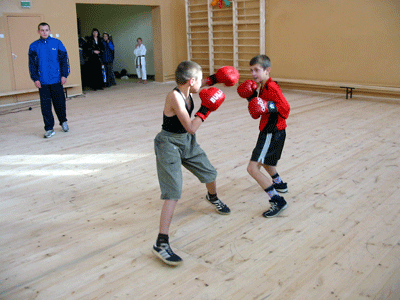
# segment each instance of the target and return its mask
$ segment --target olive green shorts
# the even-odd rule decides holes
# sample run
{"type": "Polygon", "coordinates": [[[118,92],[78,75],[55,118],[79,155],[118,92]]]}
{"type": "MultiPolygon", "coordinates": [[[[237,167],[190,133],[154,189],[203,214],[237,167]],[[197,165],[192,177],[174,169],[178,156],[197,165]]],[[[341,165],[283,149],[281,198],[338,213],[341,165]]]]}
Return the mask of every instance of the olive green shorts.
{"type": "Polygon", "coordinates": [[[215,168],[211,164],[206,154],[196,142],[196,136],[188,133],[173,133],[162,130],[154,139],[154,144],[156,157],[158,177],[161,191],[161,199],[172,199],[177,200],[181,198],[182,188],[182,165],[197,177],[201,183],[209,183],[216,180],[217,172],[215,168]]]}

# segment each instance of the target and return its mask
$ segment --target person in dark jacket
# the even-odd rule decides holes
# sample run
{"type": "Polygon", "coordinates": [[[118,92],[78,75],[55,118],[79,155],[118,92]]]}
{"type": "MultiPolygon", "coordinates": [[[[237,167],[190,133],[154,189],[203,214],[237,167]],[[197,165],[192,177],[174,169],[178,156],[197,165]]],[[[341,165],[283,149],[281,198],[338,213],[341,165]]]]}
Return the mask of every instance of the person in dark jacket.
{"type": "Polygon", "coordinates": [[[68,55],[66,49],[61,41],[50,36],[51,31],[49,24],[43,22],[38,25],[38,31],[40,38],[31,44],[29,50],[29,66],[30,76],[33,81],[35,86],[39,89],[41,109],[45,126],[45,138],[51,138],[55,133],[54,128],[54,117],[52,111],[52,103],[63,131],[68,133],[69,129],[67,122],[66,113],[66,98],[63,90],[63,86],[66,82],[70,72],[68,55]]]}
{"type": "Polygon", "coordinates": [[[114,71],[113,73],[113,68],[114,52],[115,48],[111,39],[110,38],[109,34],[105,32],[104,34],[103,32],[103,40],[104,50],[102,59],[104,67],[105,67],[105,72],[106,78],[105,87],[109,87],[113,85],[116,85],[114,71]]]}
{"type": "Polygon", "coordinates": [[[103,82],[102,63],[102,55],[104,50],[104,46],[101,39],[99,31],[97,28],[93,28],[91,37],[87,38],[86,49],[86,54],[88,58],[86,70],[87,81],[87,85],[94,90],[103,89],[104,81],[103,82]]]}
{"type": "Polygon", "coordinates": [[[79,47],[80,62],[81,78],[82,87],[83,89],[86,85],[86,74],[85,70],[86,66],[86,55],[84,51],[86,42],[85,38],[79,35],[78,41],[79,47]]]}

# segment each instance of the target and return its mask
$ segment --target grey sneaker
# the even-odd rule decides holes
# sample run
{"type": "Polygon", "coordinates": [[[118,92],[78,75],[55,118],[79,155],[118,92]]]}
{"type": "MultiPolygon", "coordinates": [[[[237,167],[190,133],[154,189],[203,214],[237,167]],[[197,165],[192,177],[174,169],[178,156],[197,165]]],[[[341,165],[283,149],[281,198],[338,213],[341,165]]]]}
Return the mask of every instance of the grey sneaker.
{"type": "Polygon", "coordinates": [[[68,132],[69,130],[69,128],[67,122],[63,122],[61,126],[62,126],[62,130],[65,132],[68,132]]]}
{"type": "Polygon", "coordinates": [[[52,129],[53,130],[49,130],[45,132],[44,137],[44,138],[48,138],[52,137],[55,133],[56,132],[52,129]]]}
{"type": "Polygon", "coordinates": [[[223,214],[225,215],[230,214],[231,211],[230,211],[229,207],[225,204],[219,199],[218,199],[215,201],[211,201],[208,195],[206,195],[206,198],[207,202],[208,202],[215,206],[216,209],[219,214],[223,214]]]}
{"type": "Polygon", "coordinates": [[[165,243],[162,243],[159,248],[157,245],[153,245],[153,253],[165,263],[169,265],[175,266],[180,265],[183,261],[180,257],[173,252],[169,244],[165,243]]]}

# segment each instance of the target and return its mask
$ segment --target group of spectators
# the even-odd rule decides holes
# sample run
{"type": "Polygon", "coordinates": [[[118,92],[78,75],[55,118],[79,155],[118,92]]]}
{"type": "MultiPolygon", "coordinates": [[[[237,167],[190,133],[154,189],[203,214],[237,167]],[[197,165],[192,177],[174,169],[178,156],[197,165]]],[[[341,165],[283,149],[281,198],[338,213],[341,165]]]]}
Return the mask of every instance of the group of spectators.
{"type": "Polygon", "coordinates": [[[115,49],[112,39],[108,33],[104,32],[102,36],[97,28],[93,28],[91,36],[84,39],[83,37],[79,37],[79,42],[80,58],[81,70],[82,86],[90,88],[94,90],[100,90],[105,87],[109,87],[116,84],[115,77],[113,70],[114,53],[115,49]]]}
{"type": "MultiPolygon", "coordinates": [[[[93,27],[91,36],[86,38],[79,37],[80,58],[81,70],[82,86],[97,90],[116,85],[115,76],[113,69],[114,54],[115,48],[111,36],[105,31],[101,37],[99,30],[93,27]]],[[[145,56],[147,51],[146,48],[142,42],[142,38],[137,38],[137,43],[135,47],[134,53],[136,57],[135,64],[139,83],[147,84],[146,63],[145,56]]]]}

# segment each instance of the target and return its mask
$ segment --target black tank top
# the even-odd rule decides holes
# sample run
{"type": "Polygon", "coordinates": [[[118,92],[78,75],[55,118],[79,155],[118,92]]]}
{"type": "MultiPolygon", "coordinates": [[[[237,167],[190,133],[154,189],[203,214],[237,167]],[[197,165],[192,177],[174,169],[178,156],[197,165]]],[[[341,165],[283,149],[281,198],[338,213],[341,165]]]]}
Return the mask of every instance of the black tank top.
{"type": "MultiPolygon", "coordinates": [[[[163,115],[163,120],[162,129],[169,132],[176,133],[185,133],[187,132],[176,115],[175,115],[171,117],[167,117],[164,113],[163,115]]],[[[189,94],[190,102],[190,110],[185,100],[185,102],[185,106],[188,112],[190,117],[194,108],[194,103],[191,94],[189,94]]],[[[183,95],[180,90],[176,87],[175,86],[174,90],[179,92],[182,96],[185,99],[183,95]]]]}

